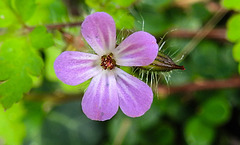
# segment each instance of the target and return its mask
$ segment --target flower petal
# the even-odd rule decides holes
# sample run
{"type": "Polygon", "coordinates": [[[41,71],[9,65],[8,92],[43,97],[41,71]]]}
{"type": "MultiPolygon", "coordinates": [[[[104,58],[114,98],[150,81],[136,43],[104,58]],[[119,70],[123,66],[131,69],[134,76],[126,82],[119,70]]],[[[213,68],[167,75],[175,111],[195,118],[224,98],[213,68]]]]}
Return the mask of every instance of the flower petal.
{"type": "Polygon", "coordinates": [[[109,51],[115,48],[116,38],[116,28],[115,23],[112,17],[108,14],[104,12],[97,12],[95,13],[90,15],[86,17],[86,18],[82,24],[81,29],[82,34],[85,39],[88,43],[94,50],[99,56],[105,55],[110,52],[112,51],[109,51]]]}
{"type": "Polygon", "coordinates": [[[65,51],[57,57],[54,63],[54,69],[57,77],[63,82],[69,85],[77,85],[91,78],[100,72],[101,68],[99,64],[99,68],[96,62],[99,58],[100,60],[99,56],[92,54],[74,51],[65,51]]]}
{"type": "Polygon", "coordinates": [[[158,44],[156,43],[156,39],[150,34],[146,32],[140,31],[134,33],[125,39],[115,50],[115,51],[114,55],[116,56],[116,61],[118,65],[127,66],[143,66],[148,65],[152,63],[156,57],[158,52],[158,44]]]}
{"type": "Polygon", "coordinates": [[[116,77],[118,92],[119,99],[119,103],[120,107],[124,114],[131,117],[138,117],[142,115],[148,110],[150,109],[153,99],[153,94],[151,88],[146,84],[135,77],[132,76],[128,74],[122,70],[118,68],[116,68],[116,77]]]}
{"type": "Polygon", "coordinates": [[[82,109],[84,113],[85,113],[87,117],[93,120],[97,120],[102,121],[107,120],[113,117],[116,113],[118,109],[119,103],[118,97],[116,89],[117,89],[116,84],[116,80],[114,75],[112,71],[104,70],[103,71],[93,78],[88,88],[83,97],[82,102],[82,109]]]}

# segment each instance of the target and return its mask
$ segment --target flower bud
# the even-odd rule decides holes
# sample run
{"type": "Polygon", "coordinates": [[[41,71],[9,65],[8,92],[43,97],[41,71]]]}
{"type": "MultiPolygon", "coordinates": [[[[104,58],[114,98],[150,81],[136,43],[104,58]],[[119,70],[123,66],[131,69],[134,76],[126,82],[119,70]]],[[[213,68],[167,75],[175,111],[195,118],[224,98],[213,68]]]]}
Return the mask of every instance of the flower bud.
{"type": "Polygon", "coordinates": [[[141,66],[140,68],[148,70],[157,71],[164,72],[168,72],[175,69],[185,70],[184,66],[180,66],[174,63],[174,62],[170,57],[165,54],[164,54],[161,52],[160,51],[154,61],[150,65],[146,66],[141,66]]]}

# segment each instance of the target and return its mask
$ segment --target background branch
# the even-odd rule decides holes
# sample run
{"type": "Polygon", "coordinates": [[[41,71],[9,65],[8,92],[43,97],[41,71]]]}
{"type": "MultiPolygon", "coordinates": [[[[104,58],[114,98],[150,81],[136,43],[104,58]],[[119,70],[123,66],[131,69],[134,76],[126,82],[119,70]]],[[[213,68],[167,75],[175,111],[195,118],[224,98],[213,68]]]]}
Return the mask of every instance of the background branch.
{"type": "MultiPolygon", "coordinates": [[[[215,28],[217,29],[213,29],[204,37],[206,38],[213,39],[221,41],[227,41],[226,36],[226,29],[224,28],[215,28]]],[[[193,38],[195,36],[199,38],[199,36],[195,34],[199,33],[198,32],[198,31],[181,30],[180,30],[175,30],[177,31],[173,31],[167,35],[168,37],[177,38],[193,38]]]]}
{"type": "MultiPolygon", "coordinates": [[[[177,38],[193,38],[195,35],[198,39],[200,36],[196,35],[199,32],[197,31],[193,31],[181,29],[177,29],[179,30],[173,31],[167,35],[168,37],[177,38]]],[[[222,41],[222,40],[227,41],[226,36],[226,29],[224,28],[218,28],[210,30],[210,32],[206,34],[206,38],[219,40],[222,41]]],[[[49,30],[59,29],[67,27],[80,27],[82,23],[82,21],[78,22],[69,23],[57,24],[52,24],[46,25],[46,28],[49,30]]],[[[27,27],[28,30],[32,30],[36,27],[27,27]]]]}
{"type": "MultiPolygon", "coordinates": [[[[168,86],[162,85],[158,87],[158,94],[161,95],[168,95],[178,93],[189,93],[198,91],[213,90],[219,89],[236,88],[240,88],[240,76],[236,77],[234,77],[229,79],[221,80],[215,80],[199,81],[183,85],[179,86],[168,86]]],[[[55,104],[59,104],[71,101],[80,100],[83,96],[83,94],[64,94],[61,92],[56,92],[54,93],[49,94],[45,93],[30,93],[24,97],[25,100],[30,101],[35,101],[50,102],[55,104]]]]}
{"type": "Polygon", "coordinates": [[[80,100],[83,96],[82,92],[81,94],[65,94],[61,92],[56,92],[54,93],[30,93],[24,96],[24,99],[28,101],[34,101],[47,102],[51,102],[55,104],[59,104],[71,101],[80,100]]]}
{"type": "Polygon", "coordinates": [[[180,86],[175,86],[171,87],[163,86],[163,85],[158,87],[158,93],[161,95],[166,95],[178,93],[186,93],[198,91],[211,90],[221,89],[232,88],[240,88],[240,77],[238,76],[239,77],[235,77],[224,80],[215,80],[209,81],[211,80],[203,81],[199,81],[187,84],[180,86]]]}
{"type": "MultiPolygon", "coordinates": [[[[46,28],[49,30],[60,29],[66,27],[74,27],[79,26],[80,27],[82,23],[82,21],[78,22],[69,23],[57,24],[52,24],[46,25],[46,28]]],[[[27,27],[28,30],[32,30],[36,27],[27,27]]]]}

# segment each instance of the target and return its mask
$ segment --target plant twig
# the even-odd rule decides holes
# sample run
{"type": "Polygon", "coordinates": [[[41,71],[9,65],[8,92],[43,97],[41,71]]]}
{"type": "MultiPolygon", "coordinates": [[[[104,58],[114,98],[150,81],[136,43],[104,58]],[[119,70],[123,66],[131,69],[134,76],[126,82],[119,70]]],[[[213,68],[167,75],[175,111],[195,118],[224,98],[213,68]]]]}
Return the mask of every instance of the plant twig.
{"type": "MultiPolygon", "coordinates": [[[[46,28],[49,30],[60,29],[66,27],[74,27],[79,26],[80,27],[82,23],[82,21],[78,22],[69,23],[59,24],[52,24],[46,25],[46,28]]],[[[27,27],[28,30],[32,30],[36,27],[27,27]]]]}
{"type": "Polygon", "coordinates": [[[170,87],[170,88],[166,86],[159,86],[158,89],[158,93],[161,95],[165,95],[179,93],[186,93],[198,91],[209,90],[221,89],[232,88],[240,88],[240,77],[233,77],[235,78],[231,78],[224,80],[216,80],[208,81],[210,80],[204,81],[200,81],[192,83],[186,84],[186,85],[170,87]]]}
{"type": "Polygon", "coordinates": [[[83,96],[83,94],[64,94],[60,92],[56,92],[54,93],[38,93],[40,94],[36,93],[29,93],[28,95],[24,96],[24,99],[30,101],[49,102],[54,103],[56,104],[59,104],[71,101],[80,100],[83,96]]]}
{"type": "MultiPolygon", "coordinates": [[[[195,36],[199,39],[199,35],[195,35],[198,33],[198,31],[181,30],[180,30],[175,30],[177,31],[173,31],[167,35],[169,36],[167,37],[180,38],[193,38],[195,36]]],[[[211,39],[213,39],[221,41],[227,41],[226,36],[226,29],[224,28],[219,28],[211,30],[209,33],[207,33],[205,37],[211,39]]]]}

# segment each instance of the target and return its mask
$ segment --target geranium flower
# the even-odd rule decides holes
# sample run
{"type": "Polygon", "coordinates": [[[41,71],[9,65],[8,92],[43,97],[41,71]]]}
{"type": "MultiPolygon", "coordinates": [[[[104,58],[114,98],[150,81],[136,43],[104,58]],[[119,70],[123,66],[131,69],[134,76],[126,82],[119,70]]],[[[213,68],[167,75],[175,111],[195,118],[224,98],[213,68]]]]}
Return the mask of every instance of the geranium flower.
{"type": "Polygon", "coordinates": [[[73,51],[65,51],[56,58],[54,65],[55,73],[60,80],[69,85],[77,85],[91,78],[92,78],[91,82],[84,95],[82,101],[82,110],[89,119],[102,121],[107,120],[113,117],[117,113],[119,106],[125,115],[132,117],[138,117],[144,114],[151,106],[153,99],[153,94],[151,89],[148,85],[136,78],[120,69],[119,66],[143,66],[151,64],[157,56],[158,50],[158,46],[154,37],[148,33],[143,31],[135,32],[124,40],[120,45],[115,48],[116,44],[116,30],[114,20],[109,14],[102,12],[97,12],[86,17],[81,27],[81,31],[84,38],[96,53],[95,54],[73,51]]]}

